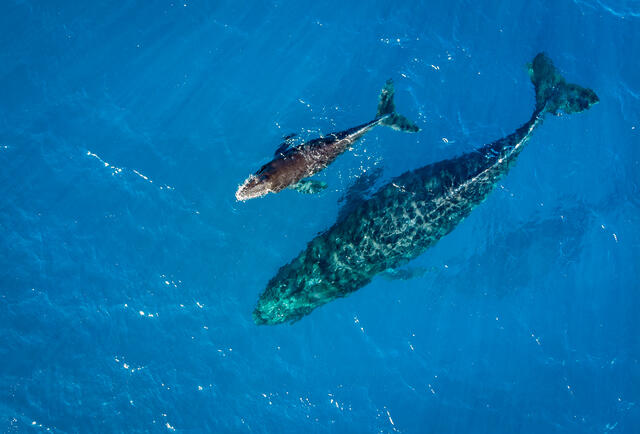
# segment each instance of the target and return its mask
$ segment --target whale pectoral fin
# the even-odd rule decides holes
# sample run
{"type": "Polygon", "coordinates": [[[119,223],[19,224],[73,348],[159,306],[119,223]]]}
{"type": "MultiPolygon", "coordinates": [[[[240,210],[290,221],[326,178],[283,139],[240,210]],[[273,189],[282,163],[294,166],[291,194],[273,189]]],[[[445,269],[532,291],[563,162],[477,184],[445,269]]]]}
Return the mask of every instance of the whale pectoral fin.
{"type": "Polygon", "coordinates": [[[327,184],[321,181],[306,179],[304,179],[289,187],[301,193],[308,194],[314,194],[318,193],[327,188],[327,184]]]}
{"type": "Polygon", "coordinates": [[[381,273],[381,277],[382,277],[388,280],[408,280],[422,276],[431,270],[421,267],[411,267],[407,268],[389,268],[381,273]]]}

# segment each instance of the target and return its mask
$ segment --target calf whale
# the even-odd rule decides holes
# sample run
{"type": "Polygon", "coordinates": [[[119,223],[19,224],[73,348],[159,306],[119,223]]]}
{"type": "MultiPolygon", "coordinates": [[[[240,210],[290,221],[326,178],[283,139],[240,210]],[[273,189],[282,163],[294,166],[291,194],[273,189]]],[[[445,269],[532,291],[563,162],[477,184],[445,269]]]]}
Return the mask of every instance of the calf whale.
{"type": "Polygon", "coordinates": [[[388,80],[380,95],[377,113],[375,119],[364,124],[339,132],[332,133],[324,137],[314,139],[298,146],[292,146],[294,134],[285,137],[284,142],[275,151],[274,159],[264,165],[254,174],[248,177],[244,183],[238,187],[235,195],[237,200],[242,201],[263,196],[271,192],[276,193],[288,187],[304,193],[315,193],[327,187],[325,183],[313,180],[305,179],[324,169],[365,134],[378,125],[388,126],[396,130],[408,132],[416,132],[420,129],[412,122],[395,111],[393,82],[388,80]]]}
{"type": "Polygon", "coordinates": [[[529,65],[529,74],[535,88],[536,106],[531,118],[512,134],[469,153],[404,173],[382,187],[369,199],[354,207],[329,229],[312,240],[296,259],[280,269],[260,297],[253,313],[255,324],[275,324],[295,321],[310,313],[314,309],[337,298],[346,296],[369,283],[376,274],[401,266],[418,256],[450,232],[479,204],[487,197],[497,183],[509,170],[535,130],[541,125],[545,114],[574,113],[583,111],[599,101],[594,91],[565,81],[545,54],[539,53],[529,65]]]}

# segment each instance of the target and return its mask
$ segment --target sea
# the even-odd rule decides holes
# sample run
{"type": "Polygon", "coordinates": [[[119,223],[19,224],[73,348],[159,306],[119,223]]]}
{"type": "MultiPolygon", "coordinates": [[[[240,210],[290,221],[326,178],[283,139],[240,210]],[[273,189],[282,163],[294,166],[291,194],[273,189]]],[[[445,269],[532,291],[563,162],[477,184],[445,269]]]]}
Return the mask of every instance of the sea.
{"type": "Polygon", "coordinates": [[[0,4],[0,431],[8,433],[174,433],[640,433],[640,0],[257,1],[135,0],[108,1],[4,0],[0,4]],[[547,117],[504,180],[454,231],[399,272],[379,276],[357,292],[324,305],[293,324],[256,326],[251,313],[270,279],[317,235],[328,229],[349,201],[346,191],[365,174],[377,173],[379,186],[410,170],[466,153],[511,133],[530,118],[536,99],[525,65],[539,52],[546,52],[568,81],[594,89],[601,102],[582,113],[547,117]],[[301,142],[370,121],[375,115],[379,92],[389,77],[394,80],[396,109],[421,127],[415,135],[378,126],[315,178],[329,187],[313,196],[289,190],[240,203],[233,194],[241,183],[271,158],[284,136],[294,133],[301,142]]]}

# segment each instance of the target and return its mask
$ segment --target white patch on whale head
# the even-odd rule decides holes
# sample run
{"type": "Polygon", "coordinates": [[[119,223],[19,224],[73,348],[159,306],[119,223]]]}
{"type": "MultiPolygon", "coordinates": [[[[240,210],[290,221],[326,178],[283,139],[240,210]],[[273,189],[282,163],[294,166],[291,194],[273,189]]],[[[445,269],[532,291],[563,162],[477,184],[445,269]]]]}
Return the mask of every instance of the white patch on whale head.
{"type": "Polygon", "coordinates": [[[244,201],[266,195],[272,191],[269,187],[269,183],[266,179],[261,179],[255,175],[251,175],[245,180],[243,184],[239,186],[237,192],[236,190],[235,196],[238,201],[244,201]]]}

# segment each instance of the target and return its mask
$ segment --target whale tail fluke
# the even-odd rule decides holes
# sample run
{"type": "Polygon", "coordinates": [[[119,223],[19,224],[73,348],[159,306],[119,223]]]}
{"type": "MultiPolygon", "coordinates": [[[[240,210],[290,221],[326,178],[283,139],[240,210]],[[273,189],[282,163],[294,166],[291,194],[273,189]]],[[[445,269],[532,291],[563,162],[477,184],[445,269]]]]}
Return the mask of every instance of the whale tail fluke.
{"type": "Polygon", "coordinates": [[[600,101],[594,91],[575,84],[567,83],[560,73],[553,64],[550,58],[545,53],[539,53],[528,66],[528,70],[531,80],[535,87],[536,97],[536,109],[557,115],[560,111],[568,114],[581,112],[600,101]]]}
{"type": "Polygon", "coordinates": [[[375,119],[383,118],[380,123],[399,131],[412,132],[418,132],[419,128],[416,124],[405,117],[396,113],[394,99],[394,89],[393,82],[390,78],[386,83],[380,94],[377,114],[375,119]]]}

